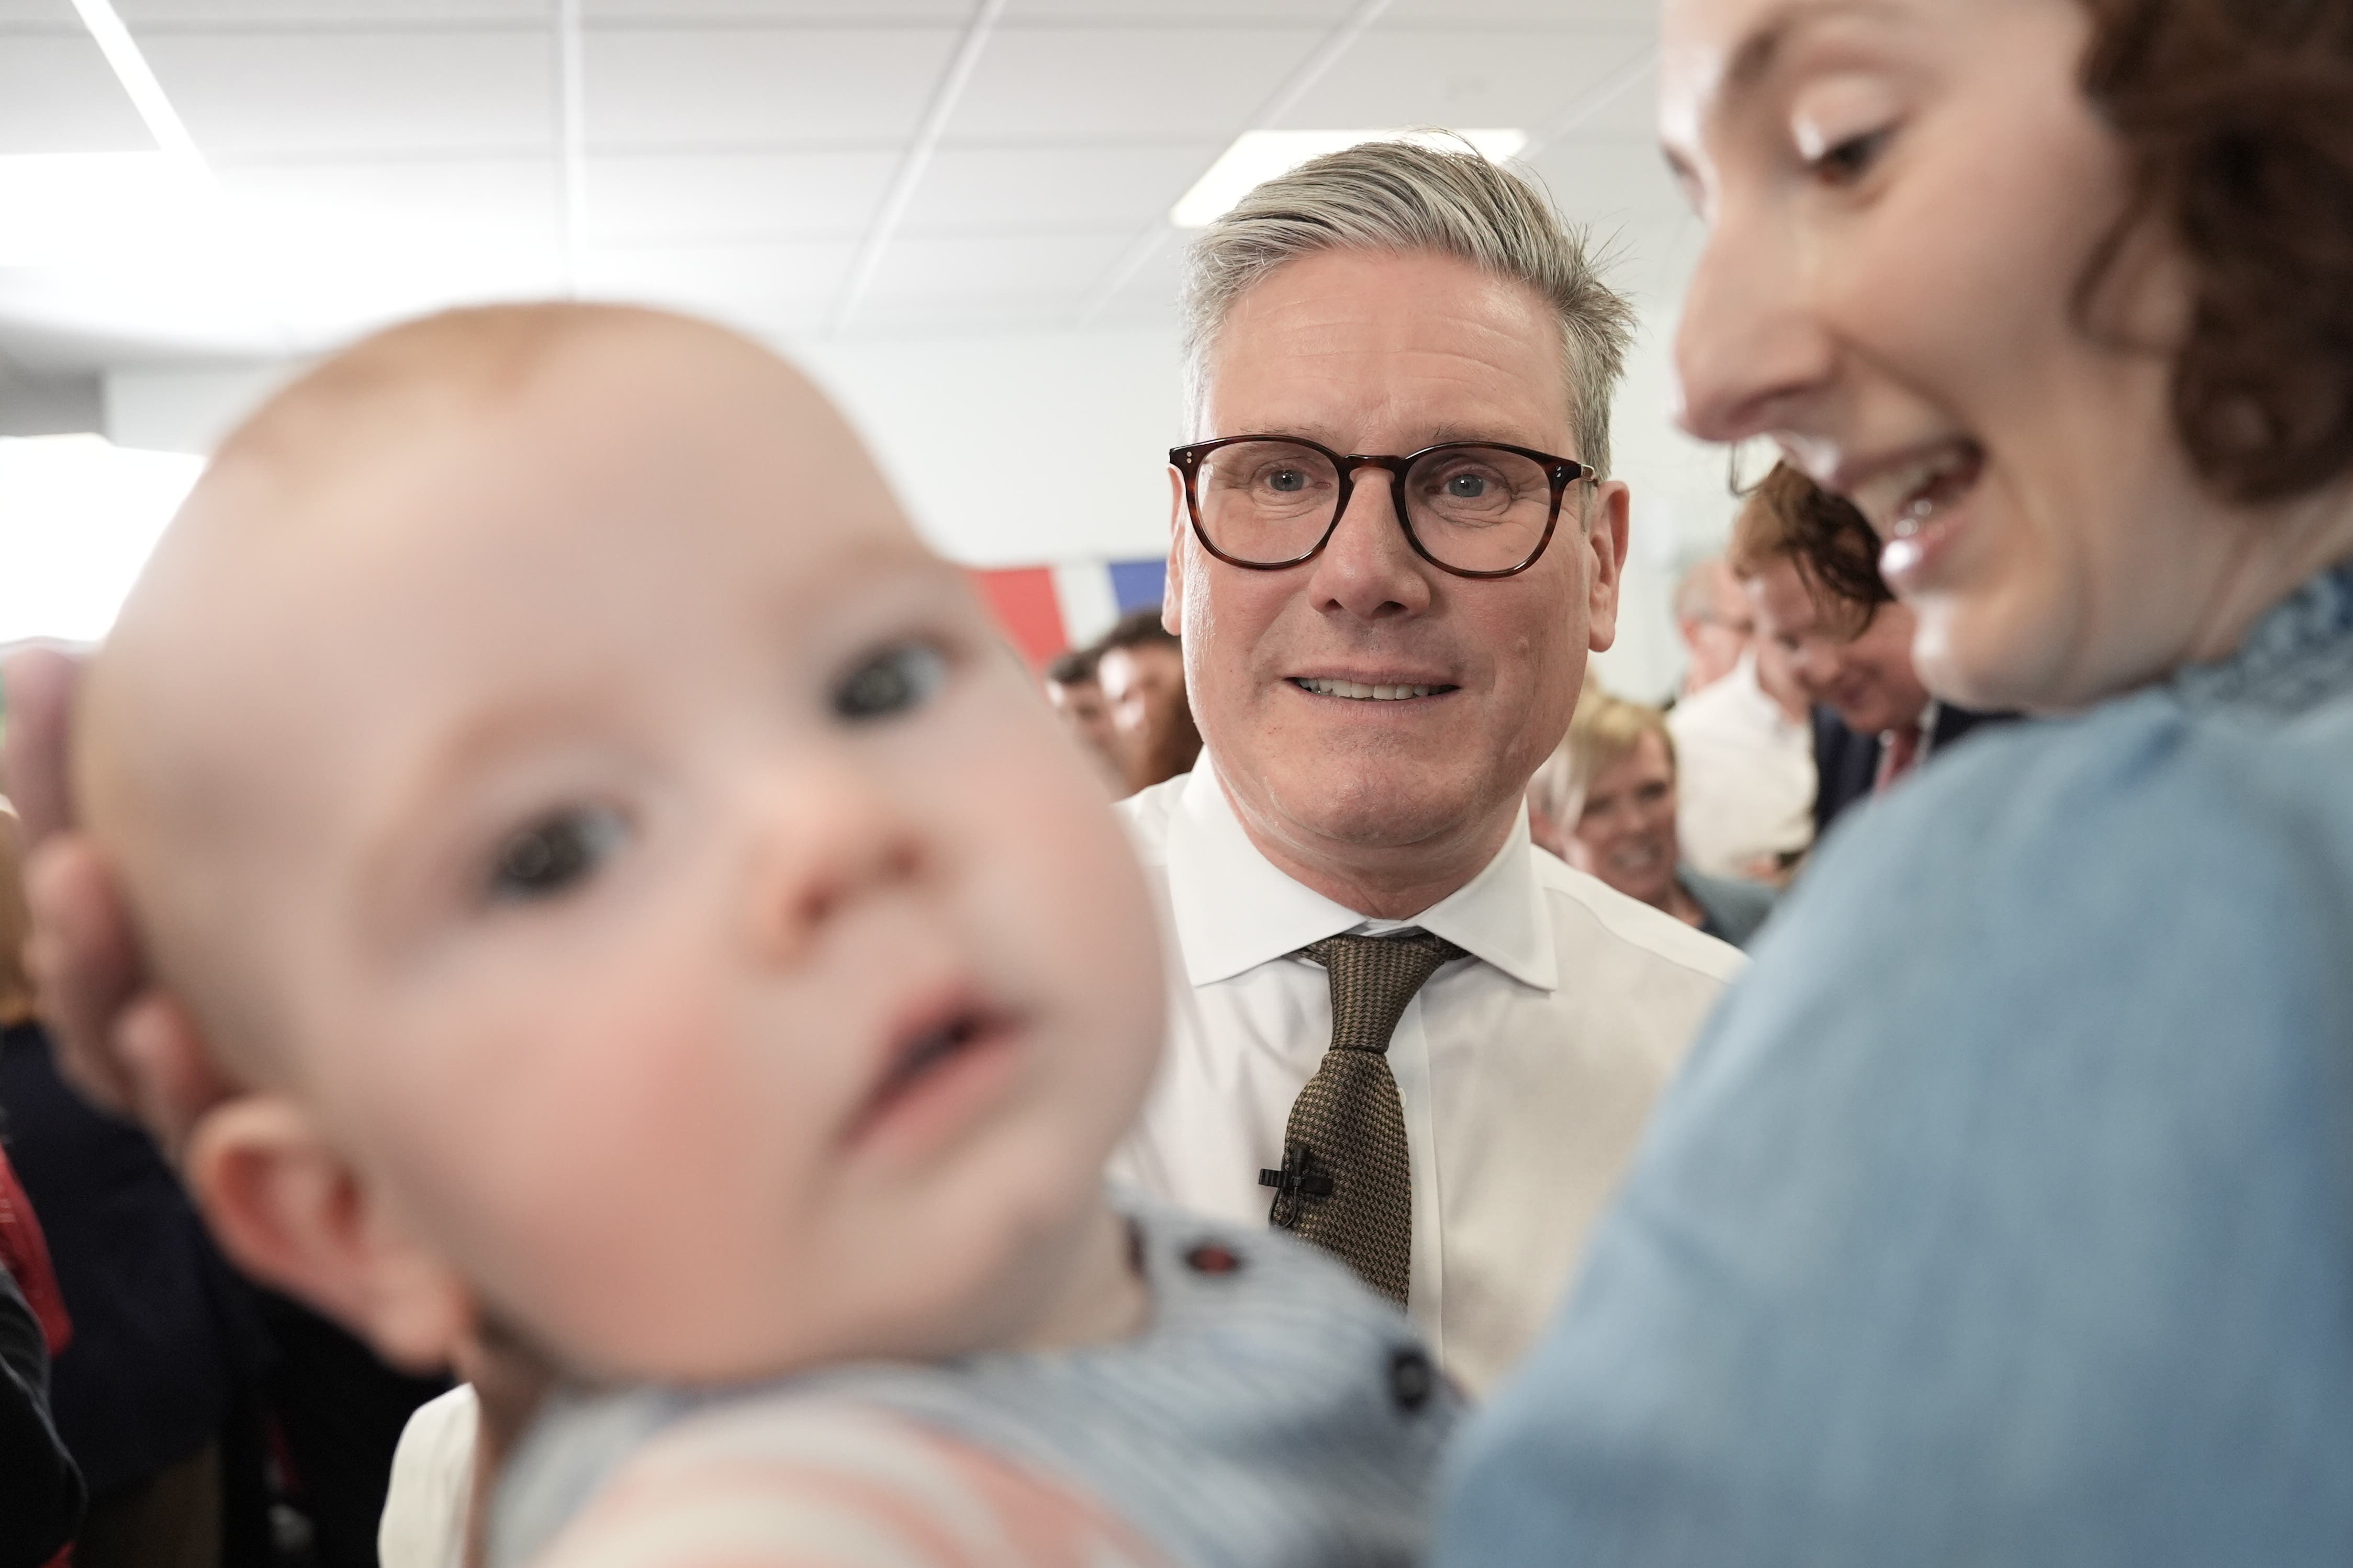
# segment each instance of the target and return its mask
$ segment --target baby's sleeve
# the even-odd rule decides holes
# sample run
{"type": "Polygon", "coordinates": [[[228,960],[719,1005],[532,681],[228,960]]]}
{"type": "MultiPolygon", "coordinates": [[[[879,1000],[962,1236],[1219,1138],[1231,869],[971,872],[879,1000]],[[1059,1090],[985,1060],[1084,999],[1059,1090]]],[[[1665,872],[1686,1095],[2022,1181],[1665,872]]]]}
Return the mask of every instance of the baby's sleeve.
{"type": "Polygon", "coordinates": [[[992,1452],[887,1412],[814,1401],[784,1412],[772,1405],[706,1415],[671,1427],[623,1467],[531,1568],[1166,1568],[1164,1558],[1102,1505],[1068,1485],[992,1452]]]}

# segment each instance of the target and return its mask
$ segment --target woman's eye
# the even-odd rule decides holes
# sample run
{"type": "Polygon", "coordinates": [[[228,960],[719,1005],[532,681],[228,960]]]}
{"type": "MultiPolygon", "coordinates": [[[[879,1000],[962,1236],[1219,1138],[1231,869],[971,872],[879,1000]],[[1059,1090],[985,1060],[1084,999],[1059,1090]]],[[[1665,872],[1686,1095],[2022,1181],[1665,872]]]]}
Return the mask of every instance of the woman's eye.
{"type": "Polygon", "coordinates": [[[565,893],[588,877],[618,847],[628,830],[619,813],[605,807],[574,807],[553,813],[510,837],[499,849],[491,877],[491,893],[501,900],[544,900],[565,893]]]}
{"type": "Polygon", "coordinates": [[[830,701],[835,714],[843,720],[860,721],[892,716],[921,705],[937,692],[945,680],[948,664],[941,650],[928,644],[909,642],[881,650],[849,671],[836,687],[830,701]]]}
{"type": "Polygon", "coordinates": [[[1810,162],[1810,168],[1820,179],[1835,185],[1851,184],[1862,177],[1878,160],[1893,134],[1892,129],[1883,128],[1835,142],[1810,162]]]}

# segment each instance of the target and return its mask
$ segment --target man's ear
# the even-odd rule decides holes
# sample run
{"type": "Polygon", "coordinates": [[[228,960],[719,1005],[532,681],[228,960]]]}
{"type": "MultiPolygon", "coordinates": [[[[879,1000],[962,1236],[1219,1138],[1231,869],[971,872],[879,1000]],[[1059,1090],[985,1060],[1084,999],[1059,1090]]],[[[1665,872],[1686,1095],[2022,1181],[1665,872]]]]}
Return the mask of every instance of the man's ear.
{"type": "Polygon", "coordinates": [[[1594,652],[1605,651],[1614,644],[1622,572],[1630,536],[1630,492],[1623,480],[1600,481],[1588,504],[1584,543],[1591,557],[1591,576],[1588,587],[1588,648],[1594,652]]]}
{"type": "Polygon", "coordinates": [[[255,1093],[232,1100],[207,1112],[191,1133],[186,1160],[187,1183],[223,1247],[248,1274],[310,1302],[367,1341],[389,1362],[420,1371],[446,1366],[456,1345],[477,1327],[480,1310],[472,1293],[375,1187],[333,1150],[306,1110],[282,1094],[255,1093]]]}
{"type": "Polygon", "coordinates": [[[1187,536],[1187,515],[1184,478],[1172,463],[1167,469],[1171,489],[1170,540],[1162,605],[1162,626],[1172,635],[1182,637],[1183,566],[1187,536]]]}

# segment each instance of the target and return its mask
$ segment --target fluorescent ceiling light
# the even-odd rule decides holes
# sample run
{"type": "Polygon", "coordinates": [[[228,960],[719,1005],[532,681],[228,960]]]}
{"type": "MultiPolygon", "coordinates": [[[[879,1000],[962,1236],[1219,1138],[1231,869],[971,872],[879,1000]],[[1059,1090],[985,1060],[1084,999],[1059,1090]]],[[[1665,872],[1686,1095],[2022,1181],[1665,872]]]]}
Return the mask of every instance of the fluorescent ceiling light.
{"type": "Polygon", "coordinates": [[[216,216],[209,209],[217,188],[209,168],[110,0],[72,0],[77,11],[157,145],[157,152],[0,156],[0,267],[49,266],[111,257],[177,253],[195,229],[216,216]]]}
{"type": "Polygon", "coordinates": [[[109,0],[73,0],[75,8],[164,154],[188,164],[192,172],[201,174],[207,169],[201,155],[136,44],[109,0]]]}
{"type": "Polygon", "coordinates": [[[9,566],[0,576],[0,645],[35,637],[89,642],[104,637],[161,533],[198,476],[203,459],[188,455],[119,448],[96,435],[0,439],[0,556],[9,566]]]}
{"type": "Polygon", "coordinates": [[[1404,141],[1434,147],[1455,147],[1464,141],[1490,161],[1499,162],[1516,154],[1528,142],[1527,132],[1515,129],[1483,129],[1446,132],[1425,130],[1354,130],[1250,131],[1242,134],[1171,209],[1170,219],[1180,228],[1202,228],[1233,207],[1249,191],[1263,182],[1287,173],[1313,158],[1367,142],[1404,141]]]}
{"type": "Polygon", "coordinates": [[[215,189],[180,157],[156,153],[0,155],[0,268],[53,265],[111,255],[134,255],[185,237],[190,226],[208,217],[215,189]]]}

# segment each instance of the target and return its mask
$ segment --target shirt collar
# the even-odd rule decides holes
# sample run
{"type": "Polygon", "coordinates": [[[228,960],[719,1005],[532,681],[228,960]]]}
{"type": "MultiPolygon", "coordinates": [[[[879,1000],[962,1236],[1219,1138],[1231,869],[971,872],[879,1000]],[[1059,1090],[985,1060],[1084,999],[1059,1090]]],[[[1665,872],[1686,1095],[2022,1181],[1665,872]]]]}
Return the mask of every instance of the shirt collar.
{"type": "MultiPolygon", "coordinates": [[[[1167,873],[1172,909],[1188,979],[1196,986],[1222,981],[1365,923],[1366,917],[1299,883],[1271,865],[1250,840],[1216,776],[1213,759],[1204,752],[1174,805],[1167,837],[1167,873]]],[[[1549,905],[1542,893],[1524,809],[1501,850],[1476,879],[1411,921],[1532,987],[1553,990],[1559,981],[1549,905]]]]}
{"type": "Polygon", "coordinates": [[[2353,561],[2318,574],[2258,621],[2235,652],[2218,661],[2178,671],[2172,684],[2190,707],[2249,706],[2284,713],[2300,712],[2353,689],[2353,561]]]}

